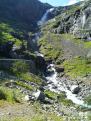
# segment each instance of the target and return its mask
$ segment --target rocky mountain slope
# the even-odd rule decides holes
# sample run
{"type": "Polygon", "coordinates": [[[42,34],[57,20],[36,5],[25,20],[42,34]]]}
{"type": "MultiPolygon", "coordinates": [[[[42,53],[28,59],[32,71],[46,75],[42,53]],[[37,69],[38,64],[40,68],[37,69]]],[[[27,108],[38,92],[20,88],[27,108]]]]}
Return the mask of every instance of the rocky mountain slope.
{"type": "MultiPolygon", "coordinates": [[[[56,8],[56,13],[58,13],[56,17],[52,19],[41,28],[43,35],[41,38],[39,43],[40,47],[40,51],[44,54],[46,59],[49,60],[54,60],[59,67],[63,62],[67,61],[68,63],[68,61],[73,59],[76,58],[77,62],[79,57],[81,61],[82,60],[84,60],[80,58],[86,58],[84,59],[87,60],[87,59],[90,61],[91,47],[91,43],[90,38],[91,40],[90,31],[91,27],[90,26],[90,20],[91,16],[89,11],[90,11],[91,6],[90,1],[87,1],[87,2],[74,5],[73,5],[69,7],[65,7],[63,10],[63,12],[60,8],[56,8]],[[46,46],[47,43],[47,48],[46,46]]],[[[90,73],[90,69],[89,72],[87,69],[87,74],[90,73]]],[[[68,72],[72,70],[70,68],[70,70],[68,72]]],[[[89,65],[88,65],[89,67],[91,66],[89,65]]],[[[83,72],[85,72],[84,69],[83,72]]],[[[73,62],[75,61],[71,61],[73,62]]],[[[88,63],[90,64],[90,62],[88,63]]],[[[72,63],[74,64],[76,63],[72,63]]]]}
{"type": "Polygon", "coordinates": [[[20,29],[18,28],[25,30],[23,29],[30,30],[34,30],[37,25],[36,22],[38,21],[48,8],[52,7],[51,6],[47,4],[44,4],[37,0],[15,0],[17,1],[10,0],[6,1],[8,0],[1,0],[0,3],[0,22],[6,23],[11,26],[17,29],[20,29]]]}
{"type": "Polygon", "coordinates": [[[0,119],[7,121],[7,120],[14,121],[68,121],[80,121],[82,120],[87,121],[91,120],[91,84],[91,49],[90,20],[91,14],[90,16],[91,1],[81,2],[71,6],[59,7],[51,8],[51,6],[47,4],[43,4],[36,0],[15,0],[17,1],[9,0],[4,0],[0,2],[0,6],[1,10],[0,15],[1,16],[0,23],[0,113],[0,119]],[[37,21],[40,24],[37,27],[37,21]]]}

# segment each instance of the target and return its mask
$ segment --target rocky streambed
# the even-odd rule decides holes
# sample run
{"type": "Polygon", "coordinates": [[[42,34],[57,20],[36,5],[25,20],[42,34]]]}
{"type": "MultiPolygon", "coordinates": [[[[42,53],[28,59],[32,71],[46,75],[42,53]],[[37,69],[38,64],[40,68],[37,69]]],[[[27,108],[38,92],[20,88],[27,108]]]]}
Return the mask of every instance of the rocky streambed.
{"type": "MultiPolygon", "coordinates": [[[[22,82],[24,86],[28,87],[29,88],[28,86],[32,87],[32,90],[28,89],[26,89],[20,85],[17,85],[16,83],[16,79],[14,82],[10,82],[9,85],[5,85],[8,86],[11,88],[17,88],[21,93],[25,94],[24,100],[28,102],[32,102],[31,101],[35,102],[37,100],[38,102],[39,100],[43,110],[46,111],[53,112],[57,114],[59,116],[79,117],[81,113],[85,114],[81,111],[80,112],[79,106],[84,107],[82,108],[87,108],[91,109],[91,106],[84,103],[84,99],[87,95],[87,94],[89,95],[91,91],[91,86],[89,86],[89,87],[84,84],[83,83],[81,80],[71,80],[67,77],[66,77],[64,72],[64,68],[60,69],[56,68],[56,66],[51,60],[51,63],[48,63],[48,61],[46,65],[46,63],[44,55],[39,52],[39,51],[35,49],[35,53],[38,58],[40,62],[39,69],[40,67],[43,75],[43,77],[42,77],[45,83],[46,84],[41,85],[40,87],[35,83],[30,82],[26,80],[19,80],[19,82],[22,82]],[[61,71],[61,76],[58,75],[60,74],[56,71],[61,71]]],[[[43,25],[48,19],[48,14],[52,12],[55,9],[49,9],[51,10],[47,10],[46,12],[38,23],[39,25],[43,25]]],[[[36,46],[38,39],[39,41],[40,33],[40,32],[36,33],[35,34],[35,35],[33,39],[32,38],[32,42],[34,46],[34,48],[38,46],[36,46]]],[[[69,119],[65,120],[67,121],[69,119]]]]}
{"type": "MultiPolygon", "coordinates": [[[[65,92],[68,99],[70,99],[73,103],[87,107],[87,105],[84,105],[84,103],[83,98],[84,98],[87,91],[89,90],[89,93],[91,88],[89,86],[88,90],[87,87],[81,86],[80,87],[80,82],[79,82],[76,80],[73,81],[68,78],[64,76],[63,77],[59,77],[57,72],[56,69],[55,65],[53,63],[49,63],[48,65],[47,63],[47,66],[45,78],[47,82],[47,86],[43,87],[46,89],[54,92],[60,94],[60,92],[65,92]],[[86,92],[82,92],[84,87],[85,91],[86,92]]],[[[38,25],[43,26],[46,22],[48,19],[48,15],[52,13],[52,12],[56,9],[52,8],[48,10],[47,10],[45,14],[43,16],[39,22],[38,20],[38,25]]],[[[38,34],[36,32],[35,37],[33,40],[35,40],[35,42],[39,40],[40,36],[39,31],[38,34]]],[[[38,56],[42,57],[43,59],[45,58],[44,55],[37,51],[36,54],[38,56]]],[[[64,71],[64,70],[65,69],[61,70],[64,71]]]]}

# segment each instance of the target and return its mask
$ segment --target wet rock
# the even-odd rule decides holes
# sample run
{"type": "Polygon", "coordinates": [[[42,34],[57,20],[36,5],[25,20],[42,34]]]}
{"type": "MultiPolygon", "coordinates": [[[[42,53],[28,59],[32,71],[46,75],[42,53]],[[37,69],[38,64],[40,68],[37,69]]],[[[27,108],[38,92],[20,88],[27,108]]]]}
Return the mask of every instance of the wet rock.
{"type": "Polygon", "coordinates": [[[57,72],[60,73],[60,72],[64,72],[64,67],[59,67],[57,66],[55,67],[57,72]]]}
{"type": "Polygon", "coordinates": [[[59,76],[62,77],[64,76],[64,71],[62,74],[61,72],[59,76]]]}
{"type": "Polygon", "coordinates": [[[34,96],[36,100],[39,100],[43,102],[45,101],[45,97],[44,93],[39,90],[38,91],[33,93],[33,97],[34,96]]]}
{"type": "Polygon", "coordinates": [[[47,68],[46,63],[46,62],[44,58],[41,56],[37,56],[36,61],[36,67],[41,70],[41,71],[46,72],[46,66],[47,68]]]}
{"type": "Polygon", "coordinates": [[[80,91],[80,87],[77,85],[73,85],[71,88],[71,92],[74,94],[78,94],[80,91]]]}

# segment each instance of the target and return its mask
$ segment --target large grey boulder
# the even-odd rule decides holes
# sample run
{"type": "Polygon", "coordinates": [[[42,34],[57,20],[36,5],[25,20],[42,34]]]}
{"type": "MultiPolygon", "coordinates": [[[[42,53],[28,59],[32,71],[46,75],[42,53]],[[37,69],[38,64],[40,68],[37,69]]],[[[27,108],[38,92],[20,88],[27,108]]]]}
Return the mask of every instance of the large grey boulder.
{"type": "Polygon", "coordinates": [[[71,92],[74,94],[78,94],[80,91],[80,87],[78,85],[75,85],[71,86],[71,92]]]}
{"type": "Polygon", "coordinates": [[[26,101],[30,101],[30,99],[31,99],[29,95],[25,95],[24,100],[26,101]]]}
{"type": "Polygon", "coordinates": [[[36,91],[38,92],[34,92],[33,95],[35,98],[35,100],[45,101],[45,97],[44,93],[39,90],[36,91]]]}

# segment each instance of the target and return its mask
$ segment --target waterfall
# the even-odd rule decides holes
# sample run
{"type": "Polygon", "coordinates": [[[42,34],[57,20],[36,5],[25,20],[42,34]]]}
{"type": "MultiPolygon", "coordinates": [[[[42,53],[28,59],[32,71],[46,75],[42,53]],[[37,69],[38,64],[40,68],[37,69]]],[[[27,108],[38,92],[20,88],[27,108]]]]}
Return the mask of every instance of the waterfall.
{"type": "Polygon", "coordinates": [[[48,9],[42,17],[41,20],[40,19],[37,23],[37,25],[43,25],[48,19],[49,12],[50,13],[55,9],[53,8],[49,9],[48,9]]]}
{"type": "MultiPolygon", "coordinates": [[[[47,71],[51,70],[52,73],[51,74],[47,74],[45,77],[47,81],[47,86],[45,86],[45,89],[48,89],[59,94],[64,91],[66,93],[67,99],[69,99],[74,103],[80,105],[84,107],[88,107],[91,108],[91,106],[89,106],[86,104],[84,104],[84,101],[80,98],[82,97],[78,97],[77,94],[73,94],[71,89],[72,87],[76,87],[76,85],[71,85],[69,90],[68,88],[68,84],[67,86],[66,81],[69,81],[65,79],[67,78],[63,77],[62,79],[60,78],[58,78],[58,74],[55,68],[55,65],[53,64],[49,64],[47,68],[47,71]]],[[[48,19],[48,14],[54,10],[54,8],[50,8],[52,9],[48,9],[41,19],[41,20],[36,23],[39,25],[43,25],[48,19]]],[[[84,27],[86,19],[86,15],[84,13],[82,20],[82,24],[84,27]]],[[[44,58],[44,55],[37,51],[35,51],[35,54],[38,56],[40,56],[44,58]]],[[[40,36],[39,37],[39,32],[35,34],[35,41],[39,41],[38,40],[40,36]]]]}
{"type": "Polygon", "coordinates": [[[82,27],[83,29],[86,22],[86,16],[84,12],[82,19],[82,27]]]}

